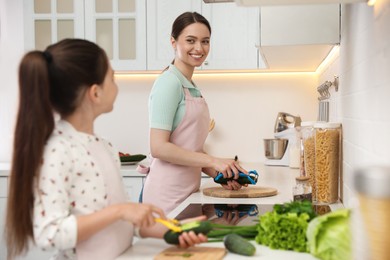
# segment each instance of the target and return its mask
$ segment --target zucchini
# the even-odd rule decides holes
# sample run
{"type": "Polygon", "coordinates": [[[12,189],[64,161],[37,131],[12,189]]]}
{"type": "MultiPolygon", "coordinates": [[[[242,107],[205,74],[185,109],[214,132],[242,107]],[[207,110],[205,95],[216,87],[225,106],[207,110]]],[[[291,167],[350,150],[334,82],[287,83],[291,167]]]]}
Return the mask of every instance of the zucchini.
{"type": "Polygon", "coordinates": [[[123,162],[137,162],[141,161],[147,157],[146,155],[140,154],[133,154],[135,155],[124,156],[120,156],[120,161],[123,162]]]}
{"type": "Polygon", "coordinates": [[[168,230],[164,235],[164,239],[166,243],[171,244],[178,245],[179,243],[179,237],[183,232],[187,232],[192,231],[196,234],[203,233],[201,234],[207,235],[207,233],[211,231],[212,227],[210,221],[191,221],[193,222],[185,223],[179,227],[183,230],[180,232],[175,232],[171,230],[168,230]]]}
{"type": "Polygon", "coordinates": [[[239,235],[235,234],[236,233],[232,233],[227,235],[224,237],[224,244],[227,250],[233,253],[246,256],[252,256],[255,254],[256,250],[255,246],[252,244],[247,240],[239,235]]]}

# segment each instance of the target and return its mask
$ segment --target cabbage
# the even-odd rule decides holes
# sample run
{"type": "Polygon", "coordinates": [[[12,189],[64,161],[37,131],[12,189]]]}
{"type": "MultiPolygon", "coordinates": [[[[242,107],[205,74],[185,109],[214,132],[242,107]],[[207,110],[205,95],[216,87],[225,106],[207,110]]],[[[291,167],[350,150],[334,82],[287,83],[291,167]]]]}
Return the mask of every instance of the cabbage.
{"type": "Polygon", "coordinates": [[[311,254],[322,260],[346,260],[351,259],[351,235],[349,219],[350,221],[350,210],[346,209],[343,209],[331,212],[313,219],[309,224],[306,234],[308,242],[308,249],[311,254]]]}

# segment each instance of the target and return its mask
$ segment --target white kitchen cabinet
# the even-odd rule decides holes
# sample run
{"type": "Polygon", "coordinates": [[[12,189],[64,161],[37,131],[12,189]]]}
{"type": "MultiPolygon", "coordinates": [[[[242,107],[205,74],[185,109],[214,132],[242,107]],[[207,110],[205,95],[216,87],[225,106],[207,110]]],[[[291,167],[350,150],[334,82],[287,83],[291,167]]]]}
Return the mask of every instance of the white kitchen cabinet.
{"type": "Polygon", "coordinates": [[[235,3],[226,3],[222,4],[202,4],[202,14],[210,23],[212,31],[211,40],[211,48],[208,56],[201,69],[212,70],[234,70],[241,69],[246,70],[262,68],[263,64],[258,52],[259,40],[259,8],[238,7],[235,3]]]}
{"type": "Polygon", "coordinates": [[[262,7],[261,10],[261,46],[299,45],[303,44],[307,45],[314,44],[339,44],[340,6],[339,4],[327,4],[325,5],[284,6],[262,7]]]}
{"type": "Polygon", "coordinates": [[[334,46],[340,43],[340,4],[327,4],[325,5],[315,5],[275,6],[261,7],[260,36],[260,51],[266,62],[268,71],[315,71],[330,52],[334,46]]]}
{"type": "MultiPolygon", "coordinates": [[[[7,201],[8,191],[8,177],[0,177],[0,230],[1,234],[4,234],[3,231],[4,231],[6,216],[7,201]]],[[[17,260],[36,260],[49,259],[55,252],[45,252],[35,246],[31,246],[29,250],[26,255],[17,258],[17,260]]],[[[7,250],[3,235],[0,238],[0,260],[7,259],[7,250]]]]}
{"type": "Polygon", "coordinates": [[[118,71],[135,70],[146,70],[146,31],[145,2],[141,0],[85,0],[85,38],[95,42],[105,50],[109,58],[114,69],[118,71]]]}
{"type": "Polygon", "coordinates": [[[84,1],[71,0],[67,1],[45,0],[23,0],[24,7],[25,45],[25,50],[34,50],[32,49],[44,50],[49,45],[65,38],[84,38],[84,1]]]}
{"type": "Polygon", "coordinates": [[[123,181],[125,186],[125,188],[132,202],[138,202],[139,200],[140,193],[142,189],[143,185],[144,177],[141,177],[135,176],[133,177],[123,177],[123,181]]]}
{"type": "Polygon", "coordinates": [[[24,0],[25,11],[25,45],[27,50],[36,49],[43,50],[48,45],[65,38],[84,38],[97,43],[105,50],[110,60],[114,70],[146,70],[146,31],[145,2],[141,0],[28,0],[24,0]]]}
{"type": "MultiPolygon", "coordinates": [[[[4,234],[5,221],[6,217],[6,213],[7,199],[6,200],[8,190],[7,183],[7,177],[0,177],[0,234],[4,234]]],[[[6,253],[7,251],[4,239],[4,236],[0,236],[0,259],[6,259],[6,253]]]]}
{"type": "Polygon", "coordinates": [[[197,0],[188,0],[184,1],[178,0],[147,0],[147,70],[156,70],[161,71],[171,63],[175,56],[170,39],[172,25],[177,16],[187,11],[189,11],[201,13],[201,1],[197,0]]]}
{"type": "Polygon", "coordinates": [[[237,7],[234,3],[214,4],[205,4],[201,1],[159,0],[147,0],[147,47],[148,51],[147,66],[148,70],[164,70],[174,58],[174,52],[170,42],[170,36],[172,25],[177,16],[186,11],[196,11],[206,17],[210,23],[212,31],[211,40],[211,49],[208,57],[200,69],[204,70],[257,69],[259,65],[259,59],[257,47],[259,44],[259,8],[253,8],[237,7]]]}

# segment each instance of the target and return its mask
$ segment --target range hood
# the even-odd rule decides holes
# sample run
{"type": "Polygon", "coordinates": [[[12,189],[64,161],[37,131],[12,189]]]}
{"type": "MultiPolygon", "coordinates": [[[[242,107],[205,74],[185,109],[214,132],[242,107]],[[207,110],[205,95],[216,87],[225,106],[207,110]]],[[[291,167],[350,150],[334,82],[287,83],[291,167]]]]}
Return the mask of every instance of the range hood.
{"type": "Polygon", "coordinates": [[[236,2],[237,5],[242,6],[261,6],[282,5],[299,5],[320,4],[338,4],[336,3],[343,4],[351,3],[366,2],[370,2],[367,0],[202,0],[206,3],[221,3],[236,2]]]}

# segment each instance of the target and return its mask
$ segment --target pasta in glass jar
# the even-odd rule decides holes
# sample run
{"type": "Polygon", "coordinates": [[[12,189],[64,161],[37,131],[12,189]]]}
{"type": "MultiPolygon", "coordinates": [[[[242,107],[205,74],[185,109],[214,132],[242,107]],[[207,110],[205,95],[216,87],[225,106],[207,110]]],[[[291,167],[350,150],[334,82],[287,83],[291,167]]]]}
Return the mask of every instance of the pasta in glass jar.
{"type": "Polygon", "coordinates": [[[316,202],[320,204],[328,204],[337,202],[339,198],[339,183],[340,169],[341,147],[341,124],[337,123],[317,123],[314,125],[315,133],[315,180],[316,202]]]}

